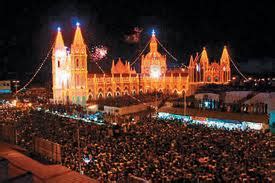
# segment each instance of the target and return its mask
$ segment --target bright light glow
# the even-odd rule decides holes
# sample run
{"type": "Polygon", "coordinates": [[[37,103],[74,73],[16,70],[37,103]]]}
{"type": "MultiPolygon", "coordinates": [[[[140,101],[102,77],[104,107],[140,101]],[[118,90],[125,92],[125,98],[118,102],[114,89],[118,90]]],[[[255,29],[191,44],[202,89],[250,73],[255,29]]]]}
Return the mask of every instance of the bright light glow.
{"type": "Polygon", "coordinates": [[[59,27],[57,29],[59,33],[61,30],[61,28],[59,27]]]}
{"type": "Polygon", "coordinates": [[[198,64],[196,64],[196,71],[199,72],[200,72],[200,68],[198,64]]]}
{"type": "Polygon", "coordinates": [[[190,116],[186,116],[171,114],[169,113],[159,112],[157,117],[163,119],[172,119],[172,120],[176,119],[180,120],[184,123],[185,122],[187,122],[195,124],[205,125],[209,127],[220,128],[230,130],[238,129],[241,130],[251,129],[256,130],[261,130],[263,126],[263,124],[262,123],[258,123],[242,121],[230,120],[226,120],[211,118],[200,117],[190,116]]]}
{"type": "Polygon", "coordinates": [[[151,66],[150,71],[150,77],[153,78],[159,78],[161,74],[160,69],[160,67],[158,66],[151,66]]]}
{"type": "Polygon", "coordinates": [[[209,101],[205,101],[204,103],[206,108],[209,108],[210,106],[210,102],[209,101]]]}
{"type": "Polygon", "coordinates": [[[13,100],[11,104],[13,105],[11,106],[16,106],[17,102],[17,100],[13,100]]]}
{"type": "Polygon", "coordinates": [[[58,57],[65,57],[66,55],[66,50],[62,50],[58,49],[57,51],[56,49],[55,56],[58,57]]]}
{"type": "Polygon", "coordinates": [[[235,78],[237,77],[232,77],[233,80],[237,79],[235,78]]]}
{"type": "Polygon", "coordinates": [[[87,164],[91,161],[88,157],[84,158],[83,157],[83,161],[87,164]]]}
{"type": "Polygon", "coordinates": [[[89,111],[90,110],[94,110],[97,109],[97,105],[92,105],[88,106],[89,111]]]}
{"type": "Polygon", "coordinates": [[[78,22],[76,22],[76,26],[79,27],[80,25],[80,23],[78,22]]]}
{"type": "Polygon", "coordinates": [[[152,32],[152,36],[155,36],[155,32],[153,28],[152,32]]]}
{"type": "Polygon", "coordinates": [[[63,71],[64,72],[60,72],[62,73],[61,76],[62,82],[64,82],[64,83],[68,80],[69,76],[69,74],[67,72],[63,71]]]}

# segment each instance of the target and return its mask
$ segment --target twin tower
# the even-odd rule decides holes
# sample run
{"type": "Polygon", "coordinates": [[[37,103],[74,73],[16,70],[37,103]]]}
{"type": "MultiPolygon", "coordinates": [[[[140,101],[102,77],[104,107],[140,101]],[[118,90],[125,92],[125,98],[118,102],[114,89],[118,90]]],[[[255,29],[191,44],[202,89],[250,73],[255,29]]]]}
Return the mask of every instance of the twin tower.
{"type": "Polygon", "coordinates": [[[87,55],[86,48],[79,24],[78,22],[77,25],[73,41],[70,51],[65,47],[63,39],[60,28],[59,27],[56,39],[53,50],[52,59],[52,71],[53,99],[55,103],[61,103],[70,102],[85,105],[87,98],[87,77],[88,73],[87,66],[87,55]]]}

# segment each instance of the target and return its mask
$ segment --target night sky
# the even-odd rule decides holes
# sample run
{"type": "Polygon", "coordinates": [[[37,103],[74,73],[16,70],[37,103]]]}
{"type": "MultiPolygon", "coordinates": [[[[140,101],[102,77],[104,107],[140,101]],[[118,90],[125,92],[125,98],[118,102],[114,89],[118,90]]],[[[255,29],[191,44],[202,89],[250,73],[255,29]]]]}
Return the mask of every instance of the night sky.
{"type": "MultiPolygon", "coordinates": [[[[89,46],[98,45],[106,45],[109,50],[108,58],[104,61],[103,66],[110,63],[112,59],[122,58],[131,61],[144,46],[150,37],[152,29],[156,30],[157,37],[168,50],[182,62],[186,64],[191,54],[202,50],[202,46],[206,46],[211,60],[220,58],[223,45],[228,45],[232,58],[244,69],[256,72],[257,68],[249,65],[249,59],[258,60],[259,64],[271,66],[275,71],[275,33],[274,29],[275,7],[271,2],[258,1],[254,2],[250,1],[228,1],[189,1],[185,2],[165,1],[124,1],[118,0],[114,1],[92,0],[86,2],[74,0],[69,2],[65,1],[30,1],[26,2],[6,1],[1,3],[2,24],[0,38],[0,71],[3,77],[7,71],[12,72],[32,72],[45,56],[54,40],[57,26],[61,26],[66,46],[71,46],[76,21],[80,21],[84,38],[89,46]],[[137,25],[143,29],[140,42],[136,44],[130,44],[124,41],[124,35],[129,34],[137,25]]],[[[50,59],[41,73],[50,73],[51,69],[50,59]]],[[[168,57],[171,66],[174,62],[168,57]]]]}

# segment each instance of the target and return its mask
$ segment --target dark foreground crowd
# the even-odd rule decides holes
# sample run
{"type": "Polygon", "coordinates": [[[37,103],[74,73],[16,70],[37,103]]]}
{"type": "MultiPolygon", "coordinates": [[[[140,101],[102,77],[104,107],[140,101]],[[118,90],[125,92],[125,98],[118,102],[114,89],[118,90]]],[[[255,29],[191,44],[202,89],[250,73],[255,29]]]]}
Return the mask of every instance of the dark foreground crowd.
{"type": "MultiPolygon", "coordinates": [[[[254,182],[272,182],[271,175],[271,149],[270,142],[271,136],[269,132],[253,131],[230,131],[221,129],[209,128],[199,125],[185,124],[175,121],[167,121],[152,119],[145,115],[140,118],[140,122],[124,124],[115,130],[112,125],[97,125],[80,122],[74,120],[63,118],[46,113],[36,111],[24,112],[24,115],[17,111],[4,111],[0,111],[1,115],[11,115],[15,116],[14,126],[16,126],[17,132],[17,144],[32,152],[33,148],[33,137],[41,137],[62,145],[62,162],[59,162],[73,170],[80,171],[89,176],[102,182],[126,182],[129,174],[153,182],[167,182],[198,181],[237,182],[241,181],[254,182]],[[80,137],[81,157],[78,153],[78,140],[77,132],[79,124],[80,137]]],[[[1,123],[13,123],[10,117],[8,121],[0,119],[1,123]]]]}

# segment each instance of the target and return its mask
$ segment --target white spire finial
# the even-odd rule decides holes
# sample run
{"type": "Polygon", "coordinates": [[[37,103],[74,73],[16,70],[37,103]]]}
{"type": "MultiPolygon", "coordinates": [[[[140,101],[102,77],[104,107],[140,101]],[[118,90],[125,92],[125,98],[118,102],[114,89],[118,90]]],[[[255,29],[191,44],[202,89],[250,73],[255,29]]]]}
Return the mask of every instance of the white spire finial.
{"type": "Polygon", "coordinates": [[[152,36],[155,36],[155,32],[153,28],[152,32],[152,36]]]}

